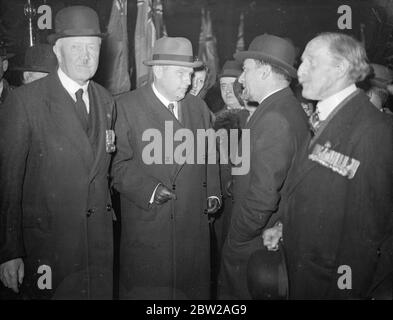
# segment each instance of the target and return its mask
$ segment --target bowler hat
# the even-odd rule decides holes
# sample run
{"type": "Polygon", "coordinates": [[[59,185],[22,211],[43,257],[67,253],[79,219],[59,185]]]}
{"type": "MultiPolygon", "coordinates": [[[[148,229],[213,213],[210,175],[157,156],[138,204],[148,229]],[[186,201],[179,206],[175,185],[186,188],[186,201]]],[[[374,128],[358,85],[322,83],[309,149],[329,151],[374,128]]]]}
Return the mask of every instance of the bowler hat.
{"type": "Polygon", "coordinates": [[[156,41],[153,48],[152,59],[143,61],[144,64],[148,66],[159,65],[173,65],[189,67],[194,68],[202,66],[203,62],[194,60],[193,51],[191,42],[187,39],[182,37],[162,37],[156,41]]]}
{"type": "Polygon", "coordinates": [[[224,64],[220,76],[219,74],[219,78],[226,77],[231,77],[238,78],[242,73],[242,64],[235,60],[227,60],[224,64]]]}
{"type": "Polygon", "coordinates": [[[57,66],[57,61],[56,57],[53,52],[52,47],[48,44],[37,44],[32,47],[28,47],[26,50],[25,55],[24,65],[14,67],[13,70],[26,71],[38,72],[42,72],[49,73],[55,70],[57,66]]]}
{"type": "Polygon", "coordinates": [[[5,47],[0,45],[0,57],[6,60],[7,60],[15,56],[15,54],[13,53],[8,53],[5,47]]]}
{"type": "Polygon", "coordinates": [[[256,251],[250,256],[247,267],[247,279],[249,292],[252,298],[256,300],[260,300],[271,299],[275,300],[286,299],[288,298],[288,279],[283,248],[280,244],[280,249],[277,251],[268,251],[265,247],[256,251]]]}
{"type": "Polygon", "coordinates": [[[103,37],[104,35],[100,30],[99,20],[96,12],[92,9],[88,7],[84,6],[72,6],[61,9],[56,15],[55,20],[55,33],[48,35],[48,43],[54,44],[57,39],[67,37],[75,37],[92,36],[103,37]]]}
{"type": "Polygon", "coordinates": [[[253,39],[247,51],[238,52],[234,54],[234,57],[237,61],[242,62],[247,58],[253,59],[262,60],[285,71],[293,78],[297,78],[297,70],[293,67],[296,57],[296,49],[292,43],[289,40],[268,34],[262,34],[253,39]]]}
{"type": "Polygon", "coordinates": [[[393,74],[392,70],[385,66],[379,64],[375,64],[373,63],[369,65],[372,67],[372,72],[369,79],[370,84],[377,87],[384,89],[386,89],[387,85],[391,84],[393,80],[393,74]]]}

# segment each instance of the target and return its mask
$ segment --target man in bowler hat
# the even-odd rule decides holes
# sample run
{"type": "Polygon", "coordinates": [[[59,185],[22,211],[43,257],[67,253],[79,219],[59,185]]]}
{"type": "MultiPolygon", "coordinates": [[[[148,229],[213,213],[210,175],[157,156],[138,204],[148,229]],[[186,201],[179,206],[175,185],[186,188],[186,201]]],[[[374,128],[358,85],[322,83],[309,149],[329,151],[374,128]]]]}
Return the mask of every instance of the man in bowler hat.
{"type": "Polygon", "coordinates": [[[286,186],[286,180],[288,173],[291,169],[293,159],[297,154],[302,143],[307,140],[309,135],[306,116],[300,104],[289,87],[291,80],[296,77],[296,70],[293,66],[295,59],[295,47],[287,40],[273,35],[265,34],[256,37],[250,44],[248,51],[240,52],[235,54],[235,59],[243,63],[243,72],[240,76],[239,81],[245,88],[243,94],[248,101],[253,101],[259,104],[256,110],[246,124],[244,129],[250,129],[250,170],[248,174],[234,177],[233,194],[234,201],[230,226],[223,250],[219,281],[219,297],[223,299],[251,299],[247,284],[247,266],[248,260],[253,252],[263,247],[262,234],[264,229],[272,223],[277,213],[281,208],[280,200],[282,191],[286,186]]]}
{"type": "Polygon", "coordinates": [[[318,101],[315,112],[311,118],[313,137],[294,160],[294,169],[290,175],[286,192],[283,198],[285,209],[282,216],[283,230],[268,229],[267,245],[274,246],[282,236],[287,261],[289,282],[289,299],[368,299],[375,298],[392,299],[393,265],[393,125],[391,117],[380,112],[373,106],[365,92],[357,88],[355,84],[366,77],[370,70],[365,50],[362,44],[348,35],[337,33],[324,33],[309,41],[302,55],[302,62],[298,70],[299,81],[303,87],[302,94],[305,98],[318,101]]]}
{"type": "Polygon", "coordinates": [[[91,80],[97,69],[102,34],[100,30],[98,17],[95,11],[85,6],[65,7],[57,13],[55,21],[55,33],[48,36],[59,65],[57,70],[46,77],[14,90],[0,109],[0,235],[0,277],[2,284],[16,292],[21,291],[23,298],[44,299],[112,299],[112,267],[113,263],[112,214],[108,184],[108,169],[114,145],[113,123],[114,111],[114,101],[105,89],[91,80]]]}
{"type": "Polygon", "coordinates": [[[38,43],[33,46],[26,49],[24,63],[22,66],[18,66],[13,68],[13,70],[22,71],[22,80],[23,84],[27,84],[42,78],[46,76],[50,73],[56,71],[57,65],[57,60],[51,45],[47,44],[42,44],[38,43]]]}
{"type": "Polygon", "coordinates": [[[210,288],[210,256],[208,214],[216,212],[220,205],[220,196],[218,164],[197,164],[197,129],[210,129],[210,113],[205,103],[199,98],[186,93],[191,81],[193,68],[200,66],[202,62],[194,61],[191,42],[187,38],[177,37],[167,37],[157,40],[153,49],[152,59],[143,63],[153,68],[154,81],[132,92],[123,94],[117,101],[118,111],[118,120],[116,124],[117,150],[113,164],[114,186],[120,193],[122,220],[120,257],[120,299],[208,299],[210,288]],[[193,134],[194,142],[187,138],[187,150],[193,150],[186,163],[177,161],[174,152],[181,142],[173,139],[170,131],[177,132],[186,129],[193,134]],[[143,138],[150,129],[160,136],[153,152],[158,157],[157,161],[150,161],[149,154],[146,150],[152,144],[151,139],[143,138]],[[144,172],[144,177],[135,175],[139,172],[144,172]],[[168,139],[172,139],[170,143],[163,143],[168,139]]]}

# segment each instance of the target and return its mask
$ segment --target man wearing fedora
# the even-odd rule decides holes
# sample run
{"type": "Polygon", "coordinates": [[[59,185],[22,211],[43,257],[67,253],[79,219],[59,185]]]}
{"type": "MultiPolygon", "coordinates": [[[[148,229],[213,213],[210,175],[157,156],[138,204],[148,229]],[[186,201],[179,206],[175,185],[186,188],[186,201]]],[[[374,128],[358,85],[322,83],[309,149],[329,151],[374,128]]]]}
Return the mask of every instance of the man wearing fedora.
{"type": "Polygon", "coordinates": [[[247,100],[259,103],[258,107],[244,127],[250,130],[250,170],[247,175],[235,176],[233,190],[234,203],[232,213],[231,222],[223,250],[219,281],[219,297],[223,299],[251,299],[247,284],[247,264],[250,257],[253,252],[263,247],[262,234],[265,227],[269,225],[280,208],[280,201],[281,193],[286,184],[286,180],[288,173],[291,169],[293,159],[297,154],[302,143],[308,139],[308,129],[306,116],[300,104],[289,87],[291,80],[296,77],[296,70],[293,66],[295,59],[295,47],[287,40],[273,35],[265,34],[256,37],[250,44],[248,51],[240,52],[235,54],[235,59],[243,63],[243,72],[238,80],[244,87],[244,95],[247,100]]]}
{"type": "Polygon", "coordinates": [[[44,299],[112,299],[113,258],[112,213],[108,183],[108,169],[114,145],[113,123],[114,111],[114,102],[106,90],[91,80],[97,69],[102,33],[100,31],[98,17],[94,10],[83,6],[65,7],[57,13],[55,20],[55,33],[48,36],[60,68],[46,77],[15,89],[0,109],[0,168],[0,235],[0,279],[5,286],[16,292],[20,290],[23,298],[44,299]]]}
{"type": "Polygon", "coordinates": [[[8,68],[8,60],[13,57],[14,57],[14,53],[7,53],[6,49],[4,47],[0,47],[0,105],[4,102],[6,98],[9,94],[13,87],[9,85],[8,81],[4,78],[4,75],[8,68]]]}
{"type": "MultiPolygon", "coordinates": [[[[361,43],[348,35],[337,33],[324,33],[309,41],[302,55],[302,62],[298,70],[299,81],[303,87],[302,94],[305,98],[318,101],[312,123],[313,137],[304,147],[295,161],[283,200],[284,204],[282,237],[287,260],[289,283],[289,299],[359,299],[382,298],[392,299],[393,253],[393,125],[392,118],[380,112],[373,106],[364,92],[356,87],[355,83],[364,79],[370,71],[365,50],[361,43]]],[[[278,240],[278,235],[270,237],[269,246],[278,240]]]]}
{"type": "Polygon", "coordinates": [[[210,254],[208,217],[206,213],[214,213],[220,206],[220,196],[218,168],[216,164],[197,164],[196,134],[198,129],[208,129],[210,125],[210,113],[205,103],[199,98],[186,93],[191,81],[193,68],[200,66],[202,62],[194,61],[191,42],[187,38],[177,37],[167,37],[157,40],[153,49],[152,59],[143,63],[153,68],[154,81],[132,92],[123,94],[117,101],[118,111],[118,120],[116,124],[117,142],[117,151],[113,164],[114,186],[120,193],[122,220],[120,257],[120,299],[208,299],[210,288],[210,254]],[[190,129],[195,139],[195,144],[188,145],[194,152],[191,163],[178,163],[173,160],[173,151],[180,145],[180,141],[174,141],[170,131],[165,129],[169,124],[175,133],[181,129],[190,129]],[[161,142],[156,146],[159,150],[158,160],[153,162],[146,160],[146,146],[151,143],[150,139],[143,138],[145,131],[154,129],[162,138],[161,142]],[[134,172],[144,172],[145,178],[137,177],[134,172]],[[166,139],[172,139],[170,143],[164,143],[166,139]]]}
{"type": "Polygon", "coordinates": [[[27,84],[42,78],[46,76],[50,73],[56,70],[57,64],[57,60],[53,50],[52,46],[48,44],[42,44],[38,43],[33,46],[27,48],[25,54],[24,65],[15,67],[13,70],[22,71],[22,80],[23,84],[27,84]]]}

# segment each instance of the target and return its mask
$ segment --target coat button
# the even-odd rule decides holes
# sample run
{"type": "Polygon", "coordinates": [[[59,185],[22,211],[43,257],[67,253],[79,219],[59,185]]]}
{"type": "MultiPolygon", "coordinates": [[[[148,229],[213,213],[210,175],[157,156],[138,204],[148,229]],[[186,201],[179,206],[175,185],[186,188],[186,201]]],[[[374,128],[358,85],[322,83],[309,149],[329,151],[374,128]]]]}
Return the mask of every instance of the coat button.
{"type": "Polygon", "coordinates": [[[87,216],[88,217],[95,212],[95,209],[91,208],[89,209],[88,209],[86,214],[87,216]]]}
{"type": "Polygon", "coordinates": [[[381,250],[379,247],[377,250],[377,255],[378,257],[381,256],[381,250]]]}
{"type": "Polygon", "coordinates": [[[112,210],[112,206],[109,204],[106,205],[106,210],[109,211],[111,211],[112,210]]]}

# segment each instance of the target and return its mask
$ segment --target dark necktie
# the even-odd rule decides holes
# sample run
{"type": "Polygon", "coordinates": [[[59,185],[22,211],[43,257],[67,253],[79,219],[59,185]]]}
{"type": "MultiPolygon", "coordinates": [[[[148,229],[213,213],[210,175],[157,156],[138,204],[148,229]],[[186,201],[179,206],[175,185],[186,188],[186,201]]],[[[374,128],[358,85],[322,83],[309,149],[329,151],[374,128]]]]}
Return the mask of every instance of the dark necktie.
{"type": "Polygon", "coordinates": [[[174,112],[174,104],[172,103],[171,102],[168,106],[168,110],[176,117],[175,113],[174,112]]]}
{"type": "Polygon", "coordinates": [[[319,128],[320,128],[323,121],[320,120],[319,115],[319,111],[317,110],[314,112],[313,112],[309,118],[310,129],[314,135],[316,134],[319,128]]]}
{"type": "Polygon", "coordinates": [[[76,98],[76,102],[75,106],[78,117],[81,122],[83,128],[87,133],[88,127],[88,116],[86,104],[84,102],[82,98],[83,93],[83,89],[79,89],[75,94],[76,98]]]}

